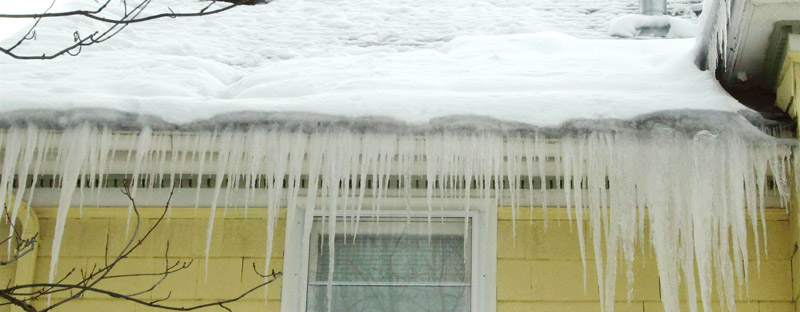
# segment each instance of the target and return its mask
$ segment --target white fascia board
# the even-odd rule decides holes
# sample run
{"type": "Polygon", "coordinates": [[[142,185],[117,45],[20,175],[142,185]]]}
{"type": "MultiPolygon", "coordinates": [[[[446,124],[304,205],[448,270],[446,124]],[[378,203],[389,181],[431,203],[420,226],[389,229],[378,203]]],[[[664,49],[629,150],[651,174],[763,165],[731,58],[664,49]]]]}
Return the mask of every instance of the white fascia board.
{"type": "Polygon", "coordinates": [[[790,34],[789,37],[788,51],[791,52],[800,52],[800,34],[790,34]]]}
{"type": "Polygon", "coordinates": [[[767,0],[748,0],[740,12],[741,18],[732,22],[736,29],[732,29],[729,35],[735,38],[732,43],[735,50],[730,56],[729,62],[733,61],[726,74],[726,78],[729,82],[736,78],[739,73],[746,73],[748,77],[762,79],[764,63],[769,44],[769,39],[776,22],[783,21],[800,20],[800,0],[785,1],[767,0]]]}

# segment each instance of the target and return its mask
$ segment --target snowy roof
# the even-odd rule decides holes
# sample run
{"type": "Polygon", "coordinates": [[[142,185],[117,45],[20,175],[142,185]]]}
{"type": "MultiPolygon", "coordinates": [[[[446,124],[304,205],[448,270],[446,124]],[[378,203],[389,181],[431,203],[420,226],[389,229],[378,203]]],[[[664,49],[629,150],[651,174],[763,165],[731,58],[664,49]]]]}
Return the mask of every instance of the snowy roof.
{"type": "MultiPolygon", "coordinates": [[[[108,109],[139,115],[152,115],[172,124],[183,124],[241,112],[283,113],[388,118],[417,125],[452,116],[477,116],[515,123],[552,127],[573,119],[628,119],[654,112],[687,109],[733,112],[746,109],[723,90],[709,73],[697,70],[692,63],[692,39],[656,40],[608,40],[607,26],[613,18],[636,10],[636,1],[576,1],[544,0],[538,2],[489,0],[467,3],[459,0],[441,1],[359,1],[355,2],[282,0],[266,5],[242,7],[221,14],[199,18],[168,19],[132,25],[110,41],[87,48],[77,57],[62,57],[52,61],[18,61],[0,57],[0,113],[26,110],[108,109]]],[[[39,44],[60,47],[56,33],[63,34],[65,29],[78,29],[85,33],[100,26],[78,18],[44,22],[38,32],[39,44]]],[[[186,1],[168,0],[171,9],[179,12],[186,1]]],[[[69,9],[94,1],[75,0],[60,9],[69,9]]]]}

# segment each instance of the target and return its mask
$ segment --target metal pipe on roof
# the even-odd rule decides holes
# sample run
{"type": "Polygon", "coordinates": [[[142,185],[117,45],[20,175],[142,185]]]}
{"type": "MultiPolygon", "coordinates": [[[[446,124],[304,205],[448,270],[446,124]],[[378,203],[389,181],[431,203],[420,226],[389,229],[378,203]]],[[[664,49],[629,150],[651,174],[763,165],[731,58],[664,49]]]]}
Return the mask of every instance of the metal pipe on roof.
{"type": "Polygon", "coordinates": [[[666,14],[666,0],[640,0],[640,14],[647,15],[662,15],[666,14]]]}

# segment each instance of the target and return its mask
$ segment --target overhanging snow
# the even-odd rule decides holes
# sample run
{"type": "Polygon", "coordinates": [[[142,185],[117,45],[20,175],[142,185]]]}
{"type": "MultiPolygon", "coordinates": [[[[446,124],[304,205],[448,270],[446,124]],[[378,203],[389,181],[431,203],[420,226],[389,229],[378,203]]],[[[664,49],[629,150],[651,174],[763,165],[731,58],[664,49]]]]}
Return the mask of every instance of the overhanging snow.
{"type": "MultiPolygon", "coordinates": [[[[109,51],[95,55],[60,59],[43,65],[27,62],[8,62],[4,64],[2,112],[7,118],[27,118],[24,110],[83,110],[88,118],[114,121],[120,118],[139,121],[148,118],[170,125],[182,125],[242,112],[292,115],[296,118],[330,116],[337,118],[376,118],[414,125],[425,125],[435,120],[455,116],[477,116],[505,122],[545,127],[556,127],[575,119],[630,119],[655,112],[677,110],[700,110],[735,112],[747,109],[726,93],[709,73],[700,71],[692,64],[692,40],[659,40],[639,41],[578,39],[558,33],[529,34],[456,38],[441,48],[399,53],[379,53],[301,58],[259,64],[255,67],[240,67],[186,55],[152,54],[136,57],[129,51],[109,51]]],[[[36,111],[32,113],[42,119],[46,112],[36,111]]]]}

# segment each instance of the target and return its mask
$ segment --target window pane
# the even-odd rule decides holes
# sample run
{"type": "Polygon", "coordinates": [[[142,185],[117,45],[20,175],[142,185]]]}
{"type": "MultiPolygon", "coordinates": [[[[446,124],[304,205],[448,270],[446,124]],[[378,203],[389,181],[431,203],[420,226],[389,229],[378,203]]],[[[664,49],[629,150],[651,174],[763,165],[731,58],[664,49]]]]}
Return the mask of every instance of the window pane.
{"type": "MultiPolygon", "coordinates": [[[[440,234],[432,235],[429,242],[427,234],[404,234],[400,235],[388,234],[367,234],[358,236],[355,242],[344,242],[344,234],[335,235],[335,243],[333,280],[339,282],[367,282],[400,283],[413,282],[440,283],[444,282],[459,283],[469,282],[464,257],[464,244],[463,235],[446,235],[440,234]]],[[[327,281],[329,269],[328,235],[319,235],[320,245],[315,281],[327,281]]]]}
{"type": "MultiPolygon", "coordinates": [[[[332,291],[332,311],[339,312],[349,311],[372,312],[412,312],[435,311],[470,311],[470,287],[413,287],[391,286],[333,286],[332,291]]],[[[327,311],[327,298],[325,285],[309,287],[308,311],[323,312],[327,311]]]]}
{"type": "MultiPolygon", "coordinates": [[[[351,232],[346,232],[342,220],[336,224],[332,297],[332,311],[470,311],[471,267],[471,238],[465,235],[464,218],[438,218],[433,221],[430,236],[427,219],[383,218],[377,224],[373,218],[362,218],[355,241],[351,232]]],[[[327,285],[329,268],[328,227],[321,219],[315,220],[312,228],[307,311],[327,311],[327,285]]],[[[349,230],[352,231],[353,223],[348,223],[349,230]]],[[[472,229],[468,225],[467,234],[472,229]]]]}

